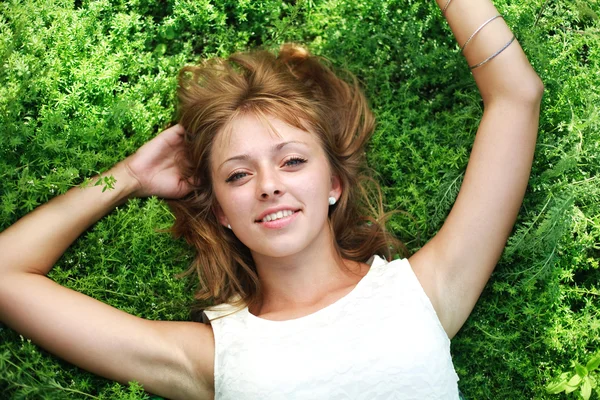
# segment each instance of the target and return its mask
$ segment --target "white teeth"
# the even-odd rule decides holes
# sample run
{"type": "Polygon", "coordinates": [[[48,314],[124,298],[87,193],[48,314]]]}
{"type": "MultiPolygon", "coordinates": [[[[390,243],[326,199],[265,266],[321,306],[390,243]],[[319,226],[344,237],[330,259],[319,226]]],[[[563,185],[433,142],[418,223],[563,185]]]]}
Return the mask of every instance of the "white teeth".
{"type": "Polygon", "coordinates": [[[267,222],[279,219],[286,217],[291,216],[294,212],[290,210],[282,210],[284,211],[279,211],[275,213],[269,214],[262,219],[261,222],[267,222]]]}

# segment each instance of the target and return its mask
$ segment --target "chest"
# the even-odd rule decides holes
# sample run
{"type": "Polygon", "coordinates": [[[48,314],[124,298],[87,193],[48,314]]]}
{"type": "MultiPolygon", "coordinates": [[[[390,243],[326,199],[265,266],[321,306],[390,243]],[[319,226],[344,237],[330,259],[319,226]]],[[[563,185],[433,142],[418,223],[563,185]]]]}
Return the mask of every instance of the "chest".
{"type": "MultiPolygon", "coordinates": [[[[330,399],[385,398],[400,393],[416,393],[418,398],[438,398],[428,393],[420,393],[424,389],[456,386],[456,380],[449,352],[449,343],[435,320],[424,317],[418,307],[408,304],[399,307],[371,308],[375,304],[365,301],[335,314],[313,318],[310,324],[270,324],[266,320],[259,327],[245,319],[229,329],[238,333],[230,338],[227,351],[217,355],[215,378],[217,398],[258,399],[303,399],[326,398],[330,399]]],[[[401,398],[411,398],[403,394],[401,398]]]]}

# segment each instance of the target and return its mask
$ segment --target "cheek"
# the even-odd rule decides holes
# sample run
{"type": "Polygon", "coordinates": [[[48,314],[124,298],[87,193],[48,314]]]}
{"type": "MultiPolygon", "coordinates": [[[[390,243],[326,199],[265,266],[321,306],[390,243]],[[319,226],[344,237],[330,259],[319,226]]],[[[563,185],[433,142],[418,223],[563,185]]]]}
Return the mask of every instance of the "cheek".
{"type": "Polygon", "coordinates": [[[303,198],[305,202],[309,202],[312,204],[320,204],[318,203],[326,204],[329,195],[330,185],[325,172],[319,172],[317,173],[313,173],[303,174],[295,176],[291,176],[290,183],[288,184],[288,188],[293,188],[294,193],[301,198],[303,198]]]}
{"type": "Polygon", "coordinates": [[[231,216],[242,214],[247,214],[247,209],[249,205],[249,191],[239,188],[234,189],[236,190],[227,190],[217,195],[217,200],[222,208],[226,215],[231,216]]]}
{"type": "Polygon", "coordinates": [[[213,186],[214,194],[217,202],[223,214],[223,216],[229,219],[229,221],[236,219],[238,214],[242,214],[244,212],[243,209],[244,203],[240,197],[239,193],[234,192],[229,188],[218,185],[217,187],[213,186]]]}

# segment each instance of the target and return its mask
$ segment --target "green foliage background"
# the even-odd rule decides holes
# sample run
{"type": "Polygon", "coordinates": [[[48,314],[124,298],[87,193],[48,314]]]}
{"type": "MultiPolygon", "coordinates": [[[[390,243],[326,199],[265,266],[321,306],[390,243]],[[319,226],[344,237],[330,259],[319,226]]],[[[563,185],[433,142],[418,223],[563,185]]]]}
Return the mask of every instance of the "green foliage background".
{"type": "MultiPolygon", "coordinates": [[[[0,3],[0,229],[4,229],[37,206],[119,161],[159,132],[174,116],[175,75],[181,66],[207,56],[225,56],[234,51],[259,46],[274,48],[286,41],[300,42],[361,78],[379,122],[368,156],[383,183],[389,209],[404,209],[389,224],[414,252],[439,230],[458,192],[483,106],[469,71],[434,1],[394,0],[345,1],[339,0],[309,0],[292,2],[236,0],[110,0],[88,1],[58,0],[13,0],[0,3]]],[[[538,141],[531,179],[519,219],[498,267],[468,322],[453,341],[453,355],[461,389],[468,399],[526,399],[575,398],[576,394],[547,394],[544,386],[563,372],[571,372],[574,360],[584,365],[600,347],[599,289],[600,227],[600,40],[599,1],[499,0],[495,4],[504,15],[546,86],[538,141]]],[[[158,229],[168,228],[173,219],[164,203],[154,198],[130,201],[92,227],[67,251],[50,275],[58,282],[137,315],[152,319],[188,320],[194,282],[173,278],[192,260],[190,250],[158,229]]],[[[138,385],[123,386],[92,375],[51,356],[5,326],[0,328],[0,393],[8,399],[57,398],[139,399],[148,397],[138,385]]]]}

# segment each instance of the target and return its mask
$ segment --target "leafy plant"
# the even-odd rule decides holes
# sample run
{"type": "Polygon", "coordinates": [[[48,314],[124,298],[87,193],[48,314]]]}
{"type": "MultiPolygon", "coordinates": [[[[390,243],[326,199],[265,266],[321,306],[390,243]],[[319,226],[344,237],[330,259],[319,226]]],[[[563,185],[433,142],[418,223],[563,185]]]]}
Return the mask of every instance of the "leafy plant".
{"type": "MultiPolygon", "coordinates": [[[[357,74],[379,122],[366,156],[383,186],[388,208],[404,210],[393,217],[388,226],[415,252],[439,230],[458,193],[483,107],[472,76],[435,2],[388,0],[355,1],[349,0],[258,1],[240,0],[9,0],[0,3],[0,229],[4,229],[41,204],[105,170],[134,151],[175,118],[176,72],[185,64],[258,46],[275,49],[285,41],[301,42],[339,68],[357,74]]],[[[564,360],[587,360],[590,349],[600,349],[600,173],[600,2],[558,1],[494,0],[546,86],[538,139],[529,185],[519,217],[500,262],[467,323],[451,343],[461,391],[470,399],[551,399],[586,394],[599,375],[589,362],[561,375],[564,360]]],[[[50,276],[58,282],[131,313],[151,319],[190,320],[194,282],[174,278],[189,265],[192,255],[187,247],[158,231],[169,227],[173,219],[163,201],[153,198],[131,200],[86,231],[57,263],[50,276]]],[[[128,399],[149,397],[140,387],[116,384],[88,373],[51,356],[10,329],[0,326],[0,393],[8,399],[54,399],[77,398],[128,399]]],[[[95,182],[110,188],[109,179],[95,182]]]]}
{"type": "Polygon", "coordinates": [[[571,366],[575,371],[562,373],[558,378],[546,387],[547,393],[556,394],[563,392],[568,393],[576,392],[579,388],[579,397],[585,400],[589,399],[593,390],[598,394],[600,394],[600,390],[598,388],[597,379],[598,375],[597,371],[600,364],[600,354],[597,354],[590,359],[585,366],[584,366],[574,361],[571,366]]]}

